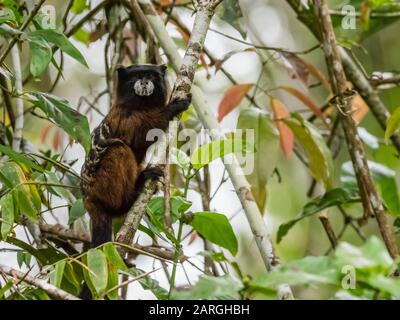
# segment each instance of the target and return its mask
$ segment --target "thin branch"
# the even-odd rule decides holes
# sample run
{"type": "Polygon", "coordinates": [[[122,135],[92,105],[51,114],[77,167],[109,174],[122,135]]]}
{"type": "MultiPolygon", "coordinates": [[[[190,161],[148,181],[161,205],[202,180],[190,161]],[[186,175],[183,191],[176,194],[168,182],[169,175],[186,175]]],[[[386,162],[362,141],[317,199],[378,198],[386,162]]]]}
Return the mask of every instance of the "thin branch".
{"type": "MultiPolygon", "coordinates": [[[[275,267],[279,266],[279,261],[272,244],[271,237],[252,194],[250,185],[246,179],[242,169],[237,160],[234,156],[231,164],[226,163],[225,166],[230,177],[233,185],[242,205],[256,242],[265,266],[268,271],[275,267]]],[[[140,3],[144,12],[158,39],[160,44],[176,71],[180,70],[182,60],[179,54],[176,46],[166,30],[162,20],[155,12],[148,0],[141,0],[140,3]]],[[[192,86],[193,102],[197,115],[205,128],[209,129],[213,139],[218,140],[224,139],[225,136],[218,123],[212,111],[206,102],[202,92],[197,86],[192,86]]],[[[288,295],[293,296],[289,288],[288,295]]]]}
{"type": "Polygon", "coordinates": [[[70,294],[69,293],[50,284],[44,280],[40,279],[30,276],[25,273],[7,266],[0,264],[0,273],[4,273],[14,278],[16,278],[32,285],[45,291],[52,297],[56,299],[65,300],[80,300],[79,298],[70,294]]]}
{"type": "MultiPolygon", "coordinates": [[[[370,18],[375,19],[395,19],[400,17],[400,11],[388,12],[380,12],[372,11],[369,15],[370,18]]],[[[329,10],[330,15],[334,16],[345,17],[361,17],[363,13],[357,12],[344,11],[336,10],[329,10]]]]}
{"type": "Polygon", "coordinates": [[[390,255],[395,259],[398,255],[398,250],[395,238],[387,220],[382,202],[378,194],[369,169],[363,146],[357,132],[356,126],[351,114],[352,105],[351,104],[354,92],[349,92],[347,85],[347,80],[343,69],[341,57],[336,43],[336,39],[333,28],[326,0],[313,0],[314,6],[319,21],[327,65],[330,75],[332,88],[336,97],[335,102],[342,122],[348,148],[354,169],[364,210],[364,215],[365,219],[371,216],[375,216],[378,222],[379,228],[390,255]]]}
{"type": "MultiPolygon", "coordinates": [[[[373,88],[364,74],[345,50],[339,47],[340,54],[345,72],[348,78],[353,84],[355,88],[366,102],[369,108],[383,130],[386,131],[386,124],[390,114],[378,94],[373,88]]],[[[320,34],[317,28],[318,23],[317,22],[314,14],[310,10],[306,10],[302,5],[300,0],[285,0],[297,15],[297,17],[303,24],[309,28],[316,38],[320,40],[320,34]]],[[[396,133],[390,137],[394,146],[400,154],[400,133],[396,133]]]]}
{"type": "Polygon", "coordinates": [[[335,249],[337,245],[337,239],[335,235],[334,231],[329,220],[329,218],[326,212],[324,212],[319,215],[319,220],[320,220],[327,235],[333,249],[335,249]]]}
{"type": "Polygon", "coordinates": [[[23,131],[24,121],[24,104],[23,100],[20,95],[21,95],[23,91],[22,80],[21,75],[22,77],[22,72],[21,67],[19,50],[17,46],[12,46],[11,50],[11,54],[12,62],[15,78],[15,82],[16,98],[15,97],[16,105],[15,124],[12,145],[12,149],[17,152],[21,151],[20,150],[21,143],[23,131]]]}

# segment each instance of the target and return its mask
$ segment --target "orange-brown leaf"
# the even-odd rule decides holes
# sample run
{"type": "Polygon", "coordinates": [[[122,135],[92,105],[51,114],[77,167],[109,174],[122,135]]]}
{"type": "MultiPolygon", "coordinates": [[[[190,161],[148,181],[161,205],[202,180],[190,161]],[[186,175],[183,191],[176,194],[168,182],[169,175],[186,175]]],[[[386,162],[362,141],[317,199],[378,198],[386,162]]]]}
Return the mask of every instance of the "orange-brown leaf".
{"type": "Polygon", "coordinates": [[[196,231],[192,232],[192,233],[189,239],[188,245],[191,245],[198,237],[198,235],[196,231]]]}
{"type": "Polygon", "coordinates": [[[352,116],[354,120],[357,124],[361,122],[369,111],[368,105],[367,104],[361,96],[357,94],[353,99],[352,104],[352,116]]]}
{"type": "Polygon", "coordinates": [[[53,136],[53,140],[52,143],[54,150],[59,150],[61,145],[61,134],[59,130],[57,130],[53,136]]]}
{"type": "Polygon", "coordinates": [[[308,96],[303,93],[295,88],[291,87],[283,86],[279,87],[297,98],[298,99],[305,105],[318,117],[325,122],[325,117],[318,106],[311,97],[308,96]]]}
{"type": "Polygon", "coordinates": [[[304,63],[307,67],[310,73],[311,74],[322,83],[322,84],[330,93],[332,92],[331,87],[329,82],[322,72],[316,67],[312,64],[305,60],[303,60],[304,63]]]}
{"type": "Polygon", "coordinates": [[[50,124],[45,126],[44,126],[41,131],[40,137],[41,139],[41,143],[44,143],[46,140],[49,133],[49,132],[53,126],[50,124]]]}
{"type": "Polygon", "coordinates": [[[271,105],[275,119],[275,123],[279,131],[280,135],[280,141],[281,147],[286,157],[290,156],[293,151],[294,141],[294,136],[292,130],[281,120],[288,118],[290,115],[285,105],[280,101],[276,99],[271,97],[271,105]]]}
{"type": "Polygon", "coordinates": [[[176,26],[177,31],[180,33],[185,44],[188,44],[190,36],[188,33],[183,30],[178,26],[176,26]]]}
{"type": "Polygon", "coordinates": [[[242,100],[250,89],[252,88],[253,84],[247,83],[245,84],[240,84],[234,85],[229,89],[227,91],[221,101],[218,107],[218,120],[219,122],[228,114],[239,105],[242,100]]]}

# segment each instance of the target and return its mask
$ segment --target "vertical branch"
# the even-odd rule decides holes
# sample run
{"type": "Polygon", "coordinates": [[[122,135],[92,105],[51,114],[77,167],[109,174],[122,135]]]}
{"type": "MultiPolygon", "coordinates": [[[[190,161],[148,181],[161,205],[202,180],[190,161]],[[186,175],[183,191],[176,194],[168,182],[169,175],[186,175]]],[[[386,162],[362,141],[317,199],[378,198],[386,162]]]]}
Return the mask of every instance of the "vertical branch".
{"type": "MultiPolygon", "coordinates": [[[[15,98],[16,102],[16,106],[15,121],[13,137],[12,145],[12,149],[17,152],[20,152],[23,132],[24,122],[24,105],[23,100],[20,95],[23,93],[22,74],[19,49],[18,46],[15,45],[11,47],[11,54],[12,62],[15,78],[15,89],[17,97],[15,98]]],[[[39,247],[42,245],[40,229],[38,225],[28,219],[27,219],[25,223],[35,242],[39,247]]]]}
{"type": "MultiPolygon", "coordinates": [[[[339,52],[342,60],[344,70],[348,78],[354,85],[358,92],[367,103],[369,108],[383,130],[386,130],[386,124],[390,114],[376,91],[371,85],[359,68],[343,48],[339,48],[339,52]]],[[[315,37],[319,39],[321,38],[316,27],[317,25],[315,18],[311,11],[305,9],[300,0],[286,0],[286,1],[296,13],[299,20],[313,33],[315,37]]],[[[394,146],[400,154],[400,133],[396,133],[390,137],[394,146]]]]}
{"type": "Polygon", "coordinates": [[[378,222],[379,228],[390,255],[395,259],[398,255],[398,251],[394,235],[386,218],[384,207],[377,192],[376,188],[369,169],[363,146],[357,132],[356,125],[351,115],[352,109],[351,105],[354,92],[350,92],[347,87],[347,80],[344,72],[340,55],[336,42],[336,40],[326,0],[313,0],[314,6],[321,30],[321,35],[328,68],[330,74],[332,87],[336,96],[334,103],[336,104],[342,124],[350,156],[354,169],[364,210],[364,218],[366,219],[370,216],[375,216],[378,222]]]}
{"type": "MultiPolygon", "coordinates": [[[[266,269],[270,270],[275,267],[279,266],[279,260],[274,249],[271,237],[252,194],[250,185],[246,179],[243,170],[234,156],[231,164],[225,164],[225,167],[228,172],[237,195],[241,203],[266,269]]],[[[140,0],[140,4],[160,44],[176,72],[181,69],[182,61],[175,44],[167,32],[163,23],[148,0],[140,0]]],[[[224,139],[225,136],[218,123],[217,120],[209,106],[206,102],[202,92],[197,86],[192,86],[193,104],[197,114],[204,127],[210,130],[211,139],[217,140],[224,139]]],[[[279,296],[286,298],[292,298],[290,287],[283,285],[280,291],[279,296]]]]}
{"type": "Polygon", "coordinates": [[[13,138],[12,145],[12,149],[19,153],[21,144],[23,131],[24,121],[24,110],[23,99],[19,96],[23,93],[22,78],[21,79],[22,72],[21,67],[19,50],[17,46],[13,46],[11,49],[11,55],[13,68],[15,76],[15,87],[17,96],[15,100],[16,102],[16,106],[15,121],[13,138]]]}
{"type": "MultiPolygon", "coordinates": [[[[175,70],[180,69],[178,75],[171,98],[171,100],[180,99],[185,99],[190,92],[193,79],[198,60],[198,57],[203,45],[210,21],[213,15],[214,8],[220,1],[199,1],[191,38],[190,37],[183,64],[181,58],[177,52],[175,45],[165,29],[164,25],[160,18],[154,10],[149,0],[140,0],[139,3],[144,14],[155,32],[157,32],[153,25],[154,20],[158,23],[158,27],[165,31],[166,36],[170,43],[168,47],[170,52],[166,52],[169,59],[174,66],[175,70]],[[173,55],[169,54],[174,51],[173,55]]],[[[145,213],[147,204],[154,193],[159,187],[159,183],[150,180],[145,182],[143,191],[129,211],[123,225],[118,233],[116,238],[117,242],[127,243],[131,243],[140,223],[141,219],[145,213]]],[[[177,125],[177,121],[172,121],[170,127],[169,133],[166,134],[165,145],[160,147],[159,159],[154,161],[162,162],[165,158],[165,154],[168,142],[175,139],[175,130],[177,125]],[[171,127],[175,126],[171,131],[171,127]]],[[[122,247],[119,253],[125,253],[122,247]]]]}

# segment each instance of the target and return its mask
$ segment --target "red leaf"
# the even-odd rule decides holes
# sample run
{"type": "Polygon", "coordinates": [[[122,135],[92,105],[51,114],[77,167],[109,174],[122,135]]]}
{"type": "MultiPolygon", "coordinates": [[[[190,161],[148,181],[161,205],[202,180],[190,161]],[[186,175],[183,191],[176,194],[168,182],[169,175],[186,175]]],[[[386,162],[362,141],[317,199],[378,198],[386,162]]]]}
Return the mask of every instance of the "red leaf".
{"type": "Polygon", "coordinates": [[[282,56],[285,66],[287,69],[290,76],[294,79],[299,79],[306,89],[308,89],[308,79],[310,74],[320,81],[323,86],[331,93],[331,88],[328,81],[321,71],[312,64],[293,53],[283,52],[282,56]]]}
{"type": "Polygon", "coordinates": [[[298,99],[312,111],[314,112],[314,114],[326,123],[326,119],[324,115],[321,111],[317,104],[314,102],[312,98],[306,95],[297,89],[292,87],[282,86],[280,88],[286,91],[297,98],[298,99]]]}
{"type": "Polygon", "coordinates": [[[57,130],[54,135],[53,138],[52,144],[54,149],[55,150],[59,150],[61,145],[61,135],[59,131],[60,130],[57,130]]]}
{"type": "Polygon", "coordinates": [[[228,114],[235,108],[238,106],[249,90],[252,88],[253,84],[248,83],[246,84],[241,84],[233,85],[225,94],[220,103],[218,107],[218,122],[219,122],[228,114]]]}
{"type": "Polygon", "coordinates": [[[41,131],[40,137],[41,139],[41,143],[44,143],[46,140],[50,130],[51,130],[53,126],[50,124],[45,126],[44,126],[41,131]]]}
{"type": "Polygon", "coordinates": [[[286,157],[290,156],[293,151],[294,141],[294,137],[293,133],[289,127],[282,121],[290,116],[290,115],[285,105],[280,101],[276,99],[271,97],[271,106],[274,114],[275,122],[280,134],[280,141],[281,147],[286,157]]]}

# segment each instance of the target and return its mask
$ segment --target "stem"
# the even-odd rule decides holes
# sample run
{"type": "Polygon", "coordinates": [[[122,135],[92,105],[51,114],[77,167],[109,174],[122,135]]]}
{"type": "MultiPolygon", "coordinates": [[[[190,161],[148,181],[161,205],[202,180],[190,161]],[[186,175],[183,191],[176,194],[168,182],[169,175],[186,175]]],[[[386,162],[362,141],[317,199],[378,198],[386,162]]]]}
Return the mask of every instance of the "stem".
{"type": "Polygon", "coordinates": [[[168,299],[170,299],[171,294],[175,285],[175,279],[179,254],[181,250],[182,246],[181,245],[181,240],[184,220],[182,217],[179,222],[179,226],[177,238],[176,251],[175,249],[174,263],[170,281],[170,288],[168,294],[168,299]]]}
{"type": "Polygon", "coordinates": [[[23,90],[21,74],[22,74],[19,50],[17,46],[12,46],[11,51],[12,64],[13,66],[15,76],[15,80],[16,98],[15,97],[16,104],[15,125],[13,138],[12,145],[12,149],[17,152],[21,151],[20,150],[21,143],[23,131],[24,121],[24,107],[23,100],[21,97],[23,90]]]}
{"type": "MultiPolygon", "coordinates": [[[[339,52],[343,63],[344,70],[348,78],[368,105],[369,108],[383,130],[386,131],[386,124],[390,114],[376,91],[371,85],[363,73],[349,55],[343,48],[339,48],[339,52]]],[[[296,13],[299,20],[313,33],[316,38],[320,40],[320,33],[317,29],[318,24],[315,16],[311,10],[306,10],[303,6],[300,0],[285,0],[296,13]]],[[[394,146],[400,154],[400,133],[396,133],[390,137],[394,146]]]]}
{"type": "Polygon", "coordinates": [[[313,0],[314,8],[319,21],[324,48],[327,66],[330,74],[331,82],[334,93],[337,97],[335,102],[338,109],[350,155],[354,169],[364,210],[364,220],[371,216],[376,217],[382,237],[391,256],[395,259],[398,255],[398,250],[395,237],[391,229],[387,220],[382,202],[378,194],[369,169],[363,146],[357,132],[356,125],[351,115],[352,109],[352,100],[354,93],[349,96],[346,76],[343,69],[341,57],[336,43],[336,39],[333,28],[326,0],[313,0]]]}
{"type": "Polygon", "coordinates": [[[56,287],[48,283],[44,280],[32,277],[20,271],[4,265],[0,264],[0,273],[5,273],[12,277],[16,278],[32,285],[45,291],[54,298],[62,300],[80,300],[79,298],[68,293],[63,290],[56,287]]]}

